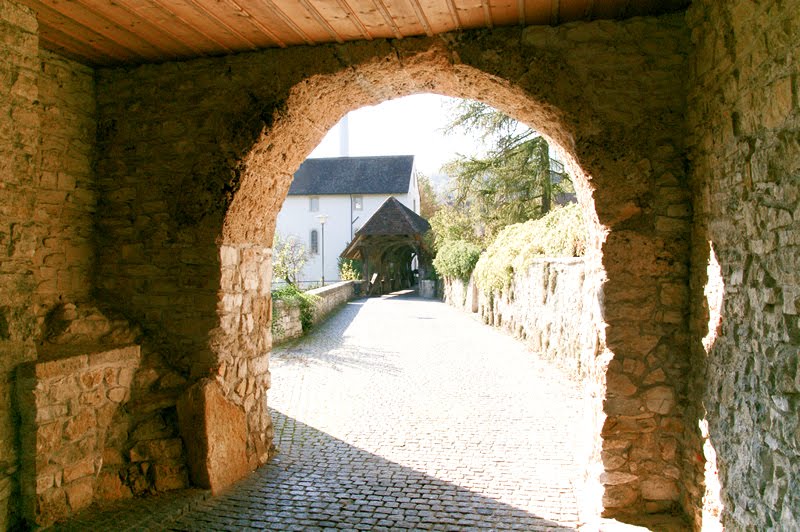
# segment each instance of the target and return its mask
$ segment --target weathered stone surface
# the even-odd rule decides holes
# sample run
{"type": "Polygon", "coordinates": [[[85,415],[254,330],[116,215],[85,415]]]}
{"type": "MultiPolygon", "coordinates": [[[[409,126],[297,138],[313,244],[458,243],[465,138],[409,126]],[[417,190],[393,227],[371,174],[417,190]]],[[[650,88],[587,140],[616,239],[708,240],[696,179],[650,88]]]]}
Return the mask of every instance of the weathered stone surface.
{"type": "MultiPolygon", "coordinates": [[[[114,396],[114,390],[121,390],[120,401],[126,400],[130,389],[121,385],[117,376],[124,371],[128,374],[127,381],[129,388],[134,368],[140,363],[139,346],[129,346],[97,354],[80,354],[62,359],[30,363],[19,368],[20,379],[16,383],[22,419],[21,431],[23,456],[20,480],[26,502],[26,519],[44,525],[92,503],[97,474],[105,456],[113,455],[113,450],[104,449],[106,441],[118,444],[125,442],[113,441],[117,431],[125,428],[121,422],[110,431],[109,427],[120,405],[106,396],[114,396]]],[[[181,458],[180,446],[171,458],[181,458]]]]}
{"type": "Polygon", "coordinates": [[[781,395],[781,384],[794,375],[800,338],[793,294],[800,285],[799,233],[800,151],[795,134],[800,124],[798,102],[796,42],[800,26],[800,12],[793,3],[755,4],[741,0],[692,2],[686,18],[693,37],[688,94],[687,130],[696,223],[693,236],[692,305],[693,365],[699,369],[687,392],[691,401],[686,415],[707,421],[708,431],[691,430],[683,444],[684,478],[705,478],[705,507],[698,505],[694,511],[695,524],[719,514],[727,530],[778,528],[785,508],[800,508],[800,491],[786,488],[781,475],[769,470],[775,456],[791,457],[785,470],[800,471],[797,440],[788,433],[796,426],[797,414],[775,406],[774,398],[781,395]],[[704,443],[714,448],[720,461],[709,466],[692,452],[704,443]],[[770,501],[766,495],[776,489],[785,495],[770,501]]]}
{"type": "MultiPolygon", "coordinates": [[[[0,92],[0,165],[4,169],[0,230],[0,529],[18,518],[19,492],[35,503],[35,473],[28,486],[16,485],[19,455],[9,384],[18,365],[34,359],[49,311],[65,301],[84,302],[96,293],[105,303],[143,319],[155,353],[169,360],[134,378],[143,391],[171,371],[183,376],[221,375],[224,394],[246,409],[248,463],[252,466],[266,461],[270,426],[265,397],[269,376],[240,374],[249,359],[267,356],[271,344],[268,270],[273,221],[294,170],[330,126],[348,110],[391,97],[427,90],[483,100],[534,126],[565,148],[592,231],[586,283],[596,296],[588,302],[594,320],[583,330],[603,333],[570,361],[587,376],[598,413],[607,394],[642,399],[650,417],[631,416],[627,407],[607,417],[603,445],[608,451],[624,438],[635,456],[648,456],[646,477],[672,478],[679,465],[682,503],[700,528],[710,468],[696,457],[710,440],[718,447],[724,502],[706,513],[721,511],[728,528],[757,529],[796,521],[797,491],[787,486],[786,471],[797,470],[797,421],[792,407],[798,388],[798,200],[798,92],[795,48],[799,14],[794,3],[695,0],[685,16],[472,32],[445,39],[415,39],[271,51],[136,68],[92,70],[39,48],[36,14],[8,0],[0,4],[0,92]],[[718,305],[706,296],[708,257],[713,253],[719,264],[718,305]],[[626,379],[601,379],[611,359],[621,362],[626,379]],[[655,431],[679,442],[675,450],[648,435],[655,431]],[[710,311],[720,311],[718,320],[709,332],[710,311]],[[708,432],[696,429],[707,412],[708,432]]],[[[19,397],[23,409],[39,406],[38,424],[73,415],[71,400],[96,410],[98,423],[112,422],[94,390],[94,375],[70,385],[52,385],[51,406],[35,405],[41,398],[19,397]]],[[[618,493],[609,502],[649,509],[666,508],[659,502],[618,493]]],[[[44,504],[68,508],[56,474],[44,504]]],[[[51,448],[57,435],[20,436],[27,448],[51,448]]],[[[97,333],[101,324],[88,319],[72,332],[73,338],[97,333]]],[[[164,412],[173,407],[165,396],[145,406],[164,412]]],[[[102,377],[124,387],[122,373],[113,369],[102,377]]],[[[164,388],[184,386],[179,379],[165,379],[164,388]]],[[[599,434],[602,415],[586,425],[599,434]]],[[[539,346],[553,345],[540,334],[539,346]]],[[[600,442],[592,455],[599,462],[600,442]]]]}
{"type": "Polygon", "coordinates": [[[192,481],[199,486],[209,488],[216,493],[245,475],[250,471],[246,454],[247,432],[246,417],[244,411],[226,398],[219,383],[209,379],[203,379],[187,390],[178,403],[178,413],[180,430],[187,450],[187,459],[192,481]]]}

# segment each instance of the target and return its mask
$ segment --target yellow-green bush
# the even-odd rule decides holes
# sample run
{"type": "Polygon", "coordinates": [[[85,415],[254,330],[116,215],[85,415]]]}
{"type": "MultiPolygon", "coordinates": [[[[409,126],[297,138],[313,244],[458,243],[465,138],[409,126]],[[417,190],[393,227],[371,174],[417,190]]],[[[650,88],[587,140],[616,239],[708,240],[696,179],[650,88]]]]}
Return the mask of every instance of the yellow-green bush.
{"type": "Polygon", "coordinates": [[[534,259],[540,257],[568,257],[583,256],[586,245],[586,228],[579,205],[572,204],[565,207],[555,209],[542,218],[508,226],[502,230],[480,258],[475,267],[474,274],[475,281],[480,288],[487,291],[496,290],[501,291],[509,286],[515,272],[524,272],[534,259]]]}
{"type": "Polygon", "coordinates": [[[448,277],[461,279],[465,281],[468,280],[479,258],[482,249],[479,246],[463,240],[446,240],[439,247],[435,258],[433,264],[438,274],[448,277]]]}

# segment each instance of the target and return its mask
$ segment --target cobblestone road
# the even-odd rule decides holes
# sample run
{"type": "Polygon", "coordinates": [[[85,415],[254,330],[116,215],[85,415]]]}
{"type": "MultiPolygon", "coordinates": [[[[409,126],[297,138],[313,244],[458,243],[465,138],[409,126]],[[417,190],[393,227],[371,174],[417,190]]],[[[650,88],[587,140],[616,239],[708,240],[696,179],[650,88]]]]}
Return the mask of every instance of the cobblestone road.
{"type": "Polygon", "coordinates": [[[578,472],[573,460],[572,428],[579,422],[580,401],[575,387],[516,341],[439,302],[410,297],[387,297],[353,301],[305,340],[274,350],[272,359],[273,385],[269,395],[279,455],[269,464],[221,496],[209,499],[171,525],[176,530],[309,529],[464,529],[561,530],[574,527],[578,518],[573,484],[578,472]]]}

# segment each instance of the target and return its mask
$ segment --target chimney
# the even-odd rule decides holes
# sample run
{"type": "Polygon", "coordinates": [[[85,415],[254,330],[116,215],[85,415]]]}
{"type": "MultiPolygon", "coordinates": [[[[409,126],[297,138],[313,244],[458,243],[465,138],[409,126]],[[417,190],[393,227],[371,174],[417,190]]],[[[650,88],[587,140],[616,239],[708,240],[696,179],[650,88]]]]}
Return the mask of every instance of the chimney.
{"type": "Polygon", "coordinates": [[[345,115],[340,122],[340,156],[345,157],[349,157],[349,115],[345,115]]]}

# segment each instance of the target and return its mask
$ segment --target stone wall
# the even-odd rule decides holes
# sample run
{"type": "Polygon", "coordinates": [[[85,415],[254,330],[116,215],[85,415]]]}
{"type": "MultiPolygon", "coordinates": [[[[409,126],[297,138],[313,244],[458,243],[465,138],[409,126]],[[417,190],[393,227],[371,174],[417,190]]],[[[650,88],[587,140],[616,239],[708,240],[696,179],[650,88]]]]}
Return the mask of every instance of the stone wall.
{"type": "MultiPolygon", "coordinates": [[[[487,293],[477,288],[471,279],[467,289],[465,310],[479,313],[484,323],[503,329],[526,342],[532,350],[544,358],[552,361],[573,378],[582,381],[587,377],[586,372],[595,365],[596,349],[600,343],[595,308],[592,304],[595,297],[591,286],[586,286],[585,262],[582,258],[550,259],[535,259],[527,272],[515,275],[509,288],[502,292],[487,293]]],[[[454,294],[459,291],[448,287],[456,283],[448,281],[446,291],[454,294]]],[[[446,296],[446,302],[453,304],[446,296]]]]}
{"type": "Polygon", "coordinates": [[[39,94],[39,108],[41,128],[40,163],[37,174],[36,209],[35,219],[38,237],[34,260],[37,300],[37,314],[40,319],[57,304],[69,302],[85,302],[90,299],[93,286],[94,244],[94,217],[96,198],[94,183],[95,103],[94,71],[89,68],[41,49],[40,53],[39,94]]]}
{"type": "Polygon", "coordinates": [[[505,291],[487,293],[478,288],[471,278],[467,284],[459,280],[446,279],[444,289],[446,303],[468,312],[479,313],[483,322],[502,329],[524,341],[536,356],[549,360],[563,371],[565,377],[582,383],[585,403],[584,422],[575,429],[575,445],[580,463],[584,465],[584,486],[578,487],[583,494],[581,512],[584,519],[588,520],[596,516],[597,509],[591,506],[598,491],[602,492],[601,481],[608,486],[625,485],[628,473],[615,471],[616,467],[626,463],[614,457],[614,451],[595,444],[594,428],[602,425],[603,412],[596,406],[602,403],[605,386],[603,366],[596,361],[603,353],[599,350],[602,340],[601,322],[594,285],[587,281],[587,264],[583,258],[536,258],[527,271],[514,275],[510,287],[505,291]]]}
{"type": "Polygon", "coordinates": [[[351,299],[354,294],[354,281],[343,281],[308,291],[309,294],[318,298],[315,303],[314,316],[314,323],[318,323],[322,321],[334,310],[351,299]]]}
{"type": "MultiPolygon", "coordinates": [[[[21,415],[21,437],[22,467],[20,476],[25,516],[29,523],[45,526],[87,506],[93,502],[104,460],[108,455],[106,448],[106,434],[112,422],[129,398],[132,379],[140,359],[139,346],[127,347],[76,354],[62,358],[27,363],[18,368],[16,386],[21,415]]],[[[176,454],[181,455],[180,440],[176,454]]]]}
{"type": "MultiPolygon", "coordinates": [[[[273,321],[272,325],[273,345],[302,336],[303,332],[299,305],[281,300],[273,301],[273,321]]],[[[316,298],[313,319],[314,324],[321,322],[334,310],[352,298],[355,292],[354,281],[345,281],[314,289],[307,292],[316,298]]]]}
{"type": "Polygon", "coordinates": [[[300,309],[299,305],[293,302],[284,300],[273,300],[273,321],[272,325],[273,345],[279,344],[292,339],[299,338],[303,333],[302,325],[300,317],[300,309]]]}
{"type": "Polygon", "coordinates": [[[16,519],[17,502],[11,502],[17,490],[14,478],[18,470],[17,431],[12,396],[14,368],[19,364],[36,358],[36,344],[47,313],[60,302],[87,300],[92,289],[94,191],[92,170],[94,139],[94,83],[91,69],[39,49],[37,21],[33,12],[10,1],[0,4],[0,33],[3,37],[0,47],[0,91],[4,96],[0,101],[0,164],[2,171],[0,218],[0,246],[2,257],[0,268],[0,530],[16,519]]]}
{"type": "Polygon", "coordinates": [[[35,279],[33,263],[37,239],[34,222],[35,210],[36,163],[38,155],[40,118],[36,105],[38,94],[38,25],[33,13],[12,3],[4,2],[0,4],[0,84],[0,160],[0,194],[2,201],[0,208],[0,258],[0,529],[8,529],[17,518],[18,504],[15,476],[18,470],[17,431],[13,397],[13,369],[21,363],[35,358],[36,316],[34,310],[35,279]]]}
{"type": "MultiPolygon", "coordinates": [[[[798,101],[800,6],[797,1],[769,2],[695,0],[686,16],[694,45],[690,63],[688,101],[688,139],[695,210],[692,283],[692,355],[695,372],[690,391],[690,418],[707,421],[708,431],[704,434],[694,424],[687,436],[694,440],[684,447],[695,450],[705,434],[711,436],[706,446],[715,448],[722,487],[723,524],[730,530],[797,530],[800,526],[800,426],[798,411],[800,407],[800,290],[800,107],[798,101]],[[721,306],[716,314],[713,283],[721,282],[721,306]]],[[[686,473],[703,480],[702,458],[688,451],[683,457],[686,473]]],[[[686,494],[694,501],[709,490],[686,494]]],[[[696,508],[695,517],[699,520],[702,509],[696,508]]],[[[699,484],[696,480],[688,479],[686,485],[699,484]]]]}

